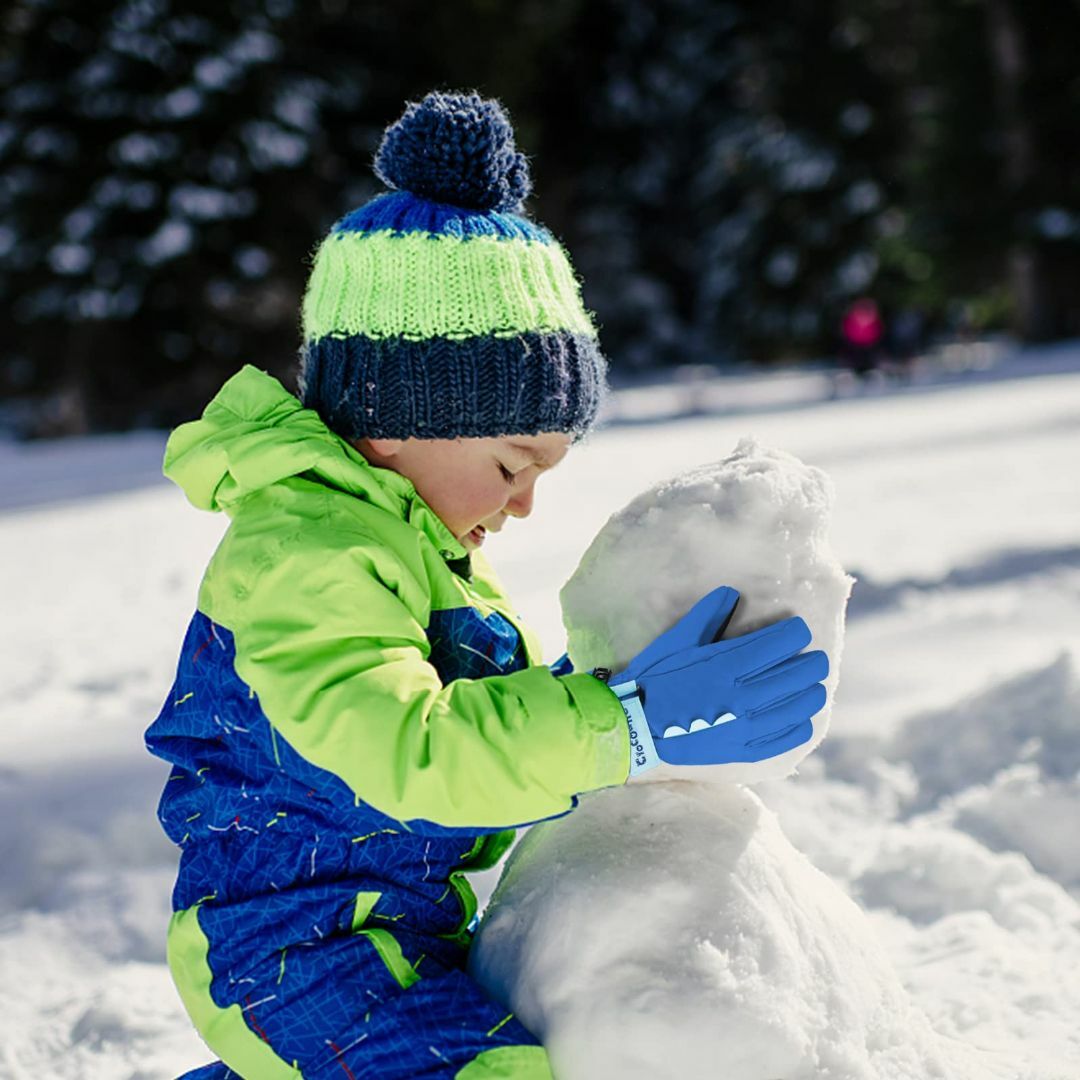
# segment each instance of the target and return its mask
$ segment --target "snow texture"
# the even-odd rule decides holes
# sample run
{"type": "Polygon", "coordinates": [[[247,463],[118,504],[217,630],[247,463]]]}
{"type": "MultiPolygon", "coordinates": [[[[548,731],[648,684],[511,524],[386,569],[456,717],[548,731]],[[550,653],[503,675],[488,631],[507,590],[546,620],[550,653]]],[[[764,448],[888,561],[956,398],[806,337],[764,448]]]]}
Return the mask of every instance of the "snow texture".
{"type": "Polygon", "coordinates": [[[816,1080],[831,1076],[860,1080],[922,1080],[953,1075],[960,1047],[946,1047],[908,997],[863,912],[788,842],[772,814],[751,791],[737,785],[672,781],[592,795],[569,817],[533,828],[513,854],[491,903],[472,954],[471,972],[544,1041],[558,1080],[724,1076],[725,1080],[816,1080]]]}

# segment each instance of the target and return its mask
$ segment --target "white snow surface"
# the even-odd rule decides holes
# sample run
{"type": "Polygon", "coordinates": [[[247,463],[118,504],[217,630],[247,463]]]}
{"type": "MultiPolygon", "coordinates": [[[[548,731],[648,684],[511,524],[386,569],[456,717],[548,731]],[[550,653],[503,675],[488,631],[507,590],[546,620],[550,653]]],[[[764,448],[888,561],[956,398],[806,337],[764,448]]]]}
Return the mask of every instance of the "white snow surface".
{"type": "MultiPolygon", "coordinates": [[[[539,630],[552,658],[564,647],[558,592],[607,518],[650,486],[696,465],[722,460],[748,434],[826,472],[837,489],[830,536],[838,561],[858,578],[848,609],[842,675],[827,740],[788,778],[767,781],[739,796],[765,823],[774,815],[794,852],[769,887],[806,883],[807,905],[743,912],[749,926],[782,927],[840,919],[843,893],[867,915],[857,934],[873,931],[860,970],[882,975],[862,991],[841,977],[833,998],[865,1018],[872,1000],[899,1001],[877,961],[883,956],[901,984],[913,1018],[912,1061],[930,1045],[921,1017],[933,1028],[946,1075],[964,1080],[1075,1080],[1080,1074],[1080,906],[1076,754],[1080,745],[1080,515],[1075,464],[1080,458],[1080,347],[1072,345],[908,390],[828,402],[809,378],[802,398],[777,380],[731,380],[729,397],[747,402],[741,413],[667,420],[653,414],[600,432],[542,481],[531,521],[511,524],[488,549],[522,614],[539,630]]],[[[17,507],[0,516],[0,568],[4,599],[0,675],[0,1071],[3,1080],[163,1080],[211,1058],[187,1022],[164,967],[164,937],[177,854],[160,834],[153,809],[168,770],[144,752],[141,736],[166,694],[203,568],[224,527],[220,518],[197,513],[164,481],[150,481],[164,439],[141,436],[17,447],[0,443],[0,505],[17,507]]],[[[788,1002],[799,973],[771,956],[778,1002],[788,1002]]],[[[665,416],[677,411],[686,393],[658,388],[647,401],[665,416]]],[[[776,1012],[780,1044],[809,1020],[776,1012]]],[[[667,799],[671,784],[630,788],[637,800],[667,799]]],[[[845,957],[851,937],[825,942],[836,963],[845,957]]],[[[722,1048],[707,1076],[728,1075],[722,1048]]],[[[820,1010],[828,987],[819,987],[807,1005],[820,1010]]],[[[838,1064],[828,1080],[861,1075],[838,1064]]],[[[677,950],[663,950],[665,964],[680,965],[677,950]]],[[[645,919],[626,933],[649,935],[645,919]]],[[[570,932],[573,911],[554,930],[570,932]]]]}

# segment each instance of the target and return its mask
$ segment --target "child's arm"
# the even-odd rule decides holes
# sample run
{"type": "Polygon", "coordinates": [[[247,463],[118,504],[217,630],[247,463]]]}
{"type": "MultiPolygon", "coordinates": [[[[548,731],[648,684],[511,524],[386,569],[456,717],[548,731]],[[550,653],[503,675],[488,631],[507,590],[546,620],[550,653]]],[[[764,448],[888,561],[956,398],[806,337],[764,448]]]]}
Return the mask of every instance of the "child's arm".
{"type": "Polygon", "coordinates": [[[204,610],[235,633],[237,673],[254,689],[271,724],[304,758],[340,776],[360,798],[400,821],[420,819],[448,826],[502,827],[543,819],[569,810],[574,794],[625,782],[629,769],[629,737],[623,709],[609,689],[588,673],[557,678],[542,665],[506,676],[442,684],[428,657],[427,637],[415,614],[422,592],[401,563],[348,537],[328,547],[324,535],[316,548],[300,535],[282,556],[237,590],[219,578],[204,594],[204,610]],[[236,602],[213,604],[212,597],[236,596],[236,602]]]}

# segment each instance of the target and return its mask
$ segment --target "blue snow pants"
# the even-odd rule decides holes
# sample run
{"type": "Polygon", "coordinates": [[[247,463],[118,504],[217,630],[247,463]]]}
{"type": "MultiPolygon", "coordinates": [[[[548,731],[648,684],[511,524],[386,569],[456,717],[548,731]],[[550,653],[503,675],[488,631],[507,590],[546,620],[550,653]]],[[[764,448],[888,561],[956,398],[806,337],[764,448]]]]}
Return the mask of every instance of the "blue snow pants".
{"type": "MultiPolygon", "coordinates": [[[[455,829],[424,821],[398,822],[366,804],[337,777],[301,758],[271,727],[255,695],[234,669],[235,648],[230,631],[197,612],[185,638],[173,690],[146,736],[150,750],[174,764],[158,810],[166,833],[182,848],[168,946],[170,967],[185,1006],[206,1043],[223,1061],[188,1073],[187,1080],[241,1076],[249,1080],[414,1080],[551,1080],[546,1054],[529,1032],[468,977],[465,968],[477,902],[463,872],[493,865],[512,840],[512,832],[455,829]]],[[[484,653],[510,671],[521,665],[517,634],[510,624],[463,609],[461,633],[490,632],[484,653]]],[[[440,630],[452,637],[457,628],[445,620],[440,630]]]]}

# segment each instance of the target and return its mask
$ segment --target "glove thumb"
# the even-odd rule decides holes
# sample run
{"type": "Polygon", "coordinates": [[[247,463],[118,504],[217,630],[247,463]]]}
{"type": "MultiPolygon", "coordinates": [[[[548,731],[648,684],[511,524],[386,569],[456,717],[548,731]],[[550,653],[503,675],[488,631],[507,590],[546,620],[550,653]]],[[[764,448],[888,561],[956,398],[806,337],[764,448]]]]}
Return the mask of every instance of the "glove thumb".
{"type": "Polygon", "coordinates": [[[680,643],[680,647],[686,648],[708,644],[719,640],[734,614],[740,600],[740,595],[737,590],[724,586],[714,590],[697,602],[690,610],[668,633],[673,633],[679,629],[686,636],[680,643]]]}
{"type": "Polygon", "coordinates": [[[627,668],[619,677],[619,682],[633,679],[657,662],[681,651],[711,643],[719,638],[732,618],[740,598],[739,591],[729,587],[721,587],[712,591],[700,600],[668,630],[661,634],[630,662],[627,668]]]}

